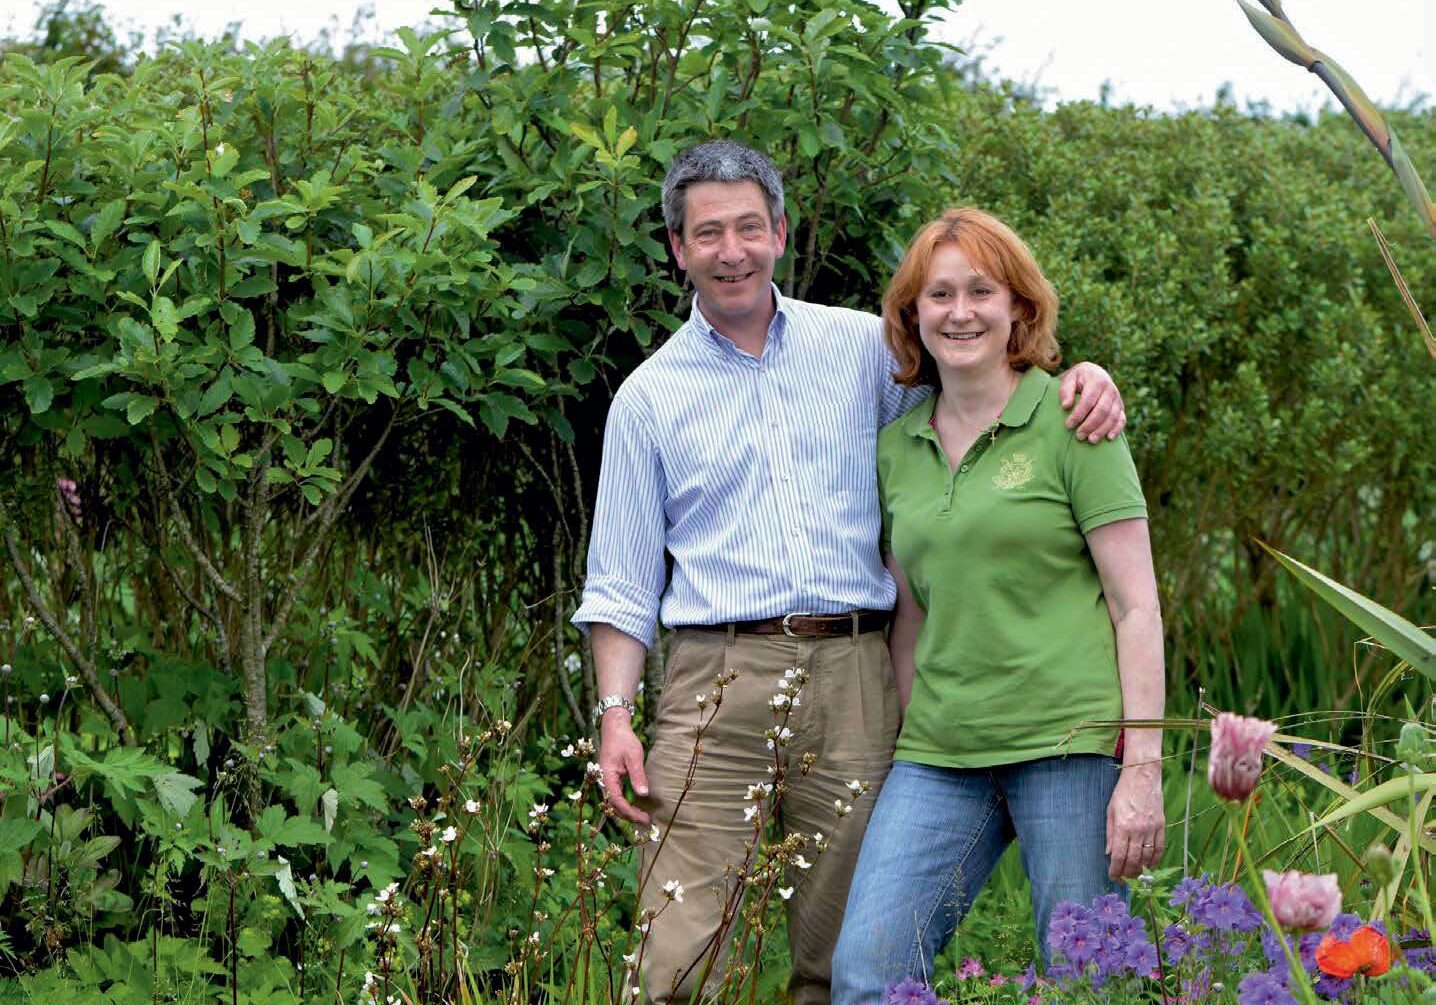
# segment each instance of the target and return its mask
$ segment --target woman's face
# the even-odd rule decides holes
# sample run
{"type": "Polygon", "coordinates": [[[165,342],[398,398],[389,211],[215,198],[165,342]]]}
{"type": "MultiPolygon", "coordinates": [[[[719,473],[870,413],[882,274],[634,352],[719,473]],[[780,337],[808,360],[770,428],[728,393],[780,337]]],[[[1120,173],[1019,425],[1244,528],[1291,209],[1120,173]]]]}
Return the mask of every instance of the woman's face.
{"type": "Polygon", "coordinates": [[[935,249],[925,280],[916,301],[920,337],[924,346],[934,359],[940,376],[945,379],[950,375],[974,375],[1007,366],[1007,347],[1014,320],[1012,296],[1009,288],[975,270],[957,244],[947,243],[935,249]]]}

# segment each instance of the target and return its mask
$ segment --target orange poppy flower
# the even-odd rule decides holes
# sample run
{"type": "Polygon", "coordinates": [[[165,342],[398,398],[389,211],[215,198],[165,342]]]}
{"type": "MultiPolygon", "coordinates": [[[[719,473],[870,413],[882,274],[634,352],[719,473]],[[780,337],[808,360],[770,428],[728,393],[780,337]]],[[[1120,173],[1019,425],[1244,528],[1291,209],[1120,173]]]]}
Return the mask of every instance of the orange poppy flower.
{"type": "Polygon", "coordinates": [[[1347,979],[1359,974],[1376,976],[1389,971],[1391,959],[1390,947],[1386,937],[1371,926],[1367,925],[1357,929],[1348,940],[1340,940],[1328,933],[1316,948],[1315,958],[1318,966],[1322,972],[1338,978],[1347,979]]]}

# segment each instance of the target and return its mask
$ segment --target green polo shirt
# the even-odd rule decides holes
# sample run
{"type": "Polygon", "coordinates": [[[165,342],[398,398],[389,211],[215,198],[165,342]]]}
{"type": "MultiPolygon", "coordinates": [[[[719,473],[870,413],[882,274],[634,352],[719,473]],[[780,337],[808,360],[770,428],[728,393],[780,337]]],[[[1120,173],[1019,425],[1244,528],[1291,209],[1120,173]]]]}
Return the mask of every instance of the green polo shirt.
{"type": "Polygon", "coordinates": [[[931,424],[936,396],[922,402],[883,429],[877,442],[884,552],[895,555],[926,618],[915,648],[916,675],[895,758],[948,767],[983,767],[1069,753],[1114,753],[1116,728],[1073,730],[1080,722],[1121,719],[1122,707],[1113,630],[1098,574],[1083,534],[1107,523],[1146,516],[1146,506],[1125,438],[1093,444],[1080,441],[1065,427],[1056,378],[1035,367],[1026,371],[999,419],[952,470],[931,424]]]}

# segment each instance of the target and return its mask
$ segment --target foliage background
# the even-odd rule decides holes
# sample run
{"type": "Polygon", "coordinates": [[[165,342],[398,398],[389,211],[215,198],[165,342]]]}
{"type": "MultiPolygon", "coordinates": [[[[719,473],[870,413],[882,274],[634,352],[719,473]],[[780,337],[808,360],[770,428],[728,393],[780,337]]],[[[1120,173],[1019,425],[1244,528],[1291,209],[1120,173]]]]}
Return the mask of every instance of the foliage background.
{"type": "MultiPolygon", "coordinates": [[[[1080,102],[1049,112],[927,38],[923,20],[946,5],[911,3],[901,21],[849,0],[501,4],[457,4],[447,37],[403,32],[400,46],[331,57],[286,46],[183,43],[138,59],[81,16],[10,49],[0,69],[0,329],[0,528],[6,543],[0,622],[7,756],[0,847],[8,968],[115,974],[143,955],[158,983],[161,936],[175,975],[215,970],[204,985],[306,999],[298,962],[320,959],[330,993],[363,950],[361,896],[406,873],[416,850],[414,793],[486,796],[468,938],[475,969],[496,979],[525,909],[533,852],[514,820],[582,773],[551,750],[586,733],[592,664],[566,620],[578,600],[605,407],[618,381],[686,315],[687,294],[665,248],[657,189],[673,153],[700,137],[733,135],[772,153],[787,178],[791,242],[777,280],[794,297],[872,309],[907,236],[945,205],[970,202],[999,212],[1029,239],[1064,300],[1060,333],[1068,359],[1101,361],[1123,387],[1159,562],[1174,710],[1190,707],[1196,685],[1218,706],[1273,715],[1354,708],[1388,663],[1277,578],[1260,538],[1426,624],[1432,620],[1434,445],[1425,355],[1362,221],[1379,219],[1417,296],[1436,280],[1436,255],[1363,138],[1342,115],[1279,119],[1224,104],[1176,115],[1080,102]],[[464,759],[456,738],[506,720],[513,724],[457,783],[440,767],[464,759]],[[292,906],[277,875],[283,867],[302,881],[292,906]]],[[[1436,113],[1422,105],[1390,112],[1416,164],[1436,164],[1436,113]]]]}

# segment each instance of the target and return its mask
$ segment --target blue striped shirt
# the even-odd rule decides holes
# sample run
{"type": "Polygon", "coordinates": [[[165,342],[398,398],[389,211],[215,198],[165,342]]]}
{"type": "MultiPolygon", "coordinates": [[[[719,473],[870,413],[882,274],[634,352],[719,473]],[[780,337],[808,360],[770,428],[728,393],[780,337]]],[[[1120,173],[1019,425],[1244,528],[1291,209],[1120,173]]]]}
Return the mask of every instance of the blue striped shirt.
{"type": "Polygon", "coordinates": [[[607,421],[583,602],[572,620],[578,627],[605,622],[651,646],[659,617],[667,627],[769,618],[793,612],[827,613],[893,607],[896,590],[879,554],[880,521],[875,464],[876,432],[929,392],[902,388],[891,381],[892,359],[882,341],[880,319],[870,314],[785,299],[773,288],[777,309],[760,359],[743,352],[708,323],[695,303],[688,322],[624,381],[613,401],[607,421]]]}

